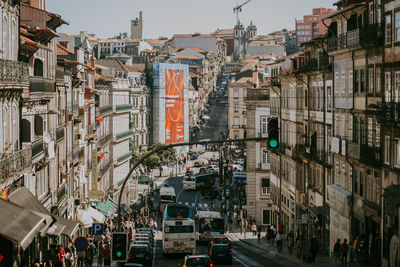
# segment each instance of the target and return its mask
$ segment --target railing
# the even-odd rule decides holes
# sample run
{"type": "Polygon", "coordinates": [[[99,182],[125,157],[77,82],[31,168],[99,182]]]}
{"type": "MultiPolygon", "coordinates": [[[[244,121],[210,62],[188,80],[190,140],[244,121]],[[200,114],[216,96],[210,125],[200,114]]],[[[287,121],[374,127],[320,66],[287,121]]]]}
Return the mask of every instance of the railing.
{"type": "Polygon", "coordinates": [[[239,129],[240,127],[240,125],[232,125],[232,129],[239,129]]]}
{"type": "Polygon", "coordinates": [[[375,46],[383,44],[383,32],[381,24],[371,24],[366,26],[362,28],[355,29],[339,36],[336,36],[328,39],[328,51],[330,52],[342,49],[349,48],[360,45],[364,46],[375,46]]]}
{"type": "Polygon", "coordinates": [[[112,133],[110,133],[100,138],[98,142],[98,146],[103,146],[107,143],[112,139],[112,133]]]}
{"type": "Polygon", "coordinates": [[[130,152],[128,152],[128,153],[117,158],[117,164],[120,164],[125,161],[131,158],[132,157],[132,153],[130,152]]]}
{"type": "Polygon", "coordinates": [[[108,105],[110,106],[104,106],[99,108],[100,114],[100,116],[105,116],[111,113],[112,113],[113,109],[112,105],[108,105]]]}
{"type": "Polygon", "coordinates": [[[98,173],[99,177],[101,177],[109,170],[112,165],[113,161],[112,163],[111,157],[108,162],[102,167],[99,169],[98,173]]]}
{"type": "Polygon", "coordinates": [[[66,194],[66,183],[63,183],[63,185],[60,185],[62,186],[58,189],[57,193],[57,197],[58,203],[66,194]]]}
{"type": "Polygon", "coordinates": [[[381,149],[376,147],[370,147],[367,145],[361,145],[360,148],[360,162],[362,162],[371,166],[377,167],[377,168],[381,167],[381,149]]]}
{"type": "Polygon", "coordinates": [[[64,139],[64,133],[65,135],[64,131],[64,127],[58,127],[60,128],[56,129],[56,141],[58,142],[63,139],[64,139]]]}
{"type": "Polygon", "coordinates": [[[75,145],[77,146],[74,146],[73,151],[72,158],[74,162],[75,163],[79,158],[79,146],[75,145]]]}
{"type": "Polygon", "coordinates": [[[32,158],[34,158],[38,156],[39,155],[44,152],[44,147],[43,138],[42,138],[35,140],[32,144],[32,158]]]}
{"type": "Polygon", "coordinates": [[[3,84],[8,85],[10,84],[14,85],[18,85],[29,86],[29,65],[26,63],[11,60],[1,59],[0,60],[0,83],[3,84]]]}
{"type": "Polygon", "coordinates": [[[15,174],[17,174],[31,167],[32,165],[32,151],[30,148],[26,148],[12,153],[0,159],[0,183],[6,182],[5,181],[9,178],[10,178],[15,174]]]}
{"type": "Polygon", "coordinates": [[[117,105],[116,108],[116,112],[121,112],[130,111],[132,109],[132,105],[130,104],[124,104],[122,105],[117,105]]]}
{"type": "Polygon", "coordinates": [[[132,131],[128,131],[124,132],[121,133],[117,134],[116,135],[116,141],[120,141],[121,140],[129,137],[133,135],[132,131]]]}
{"type": "Polygon", "coordinates": [[[387,103],[383,102],[385,103],[378,103],[378,118],[381,120],[391,122],[400,122],[400,103],[391,102],[387,103]]]}
{"type": "Polygon", "coordinates": [[[78,102],[73,101],[72,107],[73,109],[73,113],[74,115],[78,115],[79,113],[79,106],[78,102]]]}
{"type": "Polygon", "coordinates": [[[270,163],[257,163],[257,167],[256,170],[259,171],[269,171],[270,169],[270,163]]]}
{"type": "Polygon", "coordinates": [[[56,66],[56,81],[59,83],[64,83],[64,68],[59,66],[56,66]]]}
{"type": "Polygon", "coordinates": [[[381,24],[377,23],[378,24],[374,24],[368,25],[362,28],[360,32],[361,45],[364,46],[375,46],[383,44],[384,38],[384,36],[381,24]]]}
{"type": "Polygon", "coordinates": [[[54,80],[38,76],[33,76],[31,77],[30,78],[30,93],[48,94],[56,92],[55,91],[55,84],[54,80]]]}
{"type": "Polygon", "coordinates": [[[308,58],[305,62],[301,63],[296,71],[299,72],[318,71],[330,69],[333,66],[330,64],[329,55],[325,54],[323,54],[315,58],[308,58]]]}

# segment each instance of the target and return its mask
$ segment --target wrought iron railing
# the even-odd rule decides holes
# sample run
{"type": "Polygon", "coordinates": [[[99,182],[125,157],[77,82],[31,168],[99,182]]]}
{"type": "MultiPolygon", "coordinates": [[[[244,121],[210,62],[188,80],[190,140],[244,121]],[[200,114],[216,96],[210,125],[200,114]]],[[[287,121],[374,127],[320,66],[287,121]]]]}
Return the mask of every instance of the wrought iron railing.
{"type": "Polygon", "coordinates": [[[48,93],[54,93],[55,91],[55,81],[52,79],[50,79],[38,76],[33,76],[31,77],[30,78],[30,92],[33,93],[43,93],[41,94],[48,93]]]}
{"type": "Polygon", "coordinates": [[[58,127],[60,128],[56,129],[56,141],[58,142],[62,140],[63,138],[64,140],[64,127],[58,127]]]}
{"type": "Polygon", "coordinates": [[[3,154],[0,158],[0,183],[5,182],[9,178],[16,174],[20,173],[28,169],[32,166],[32,151],[30,147],[25,149],[19,150],[7,155],[3,154]]]}
{"type": "Polygon", "coordinates": [[[110,133],[104,136],[99,139],[98,144],[99,146],[103,146],[112,139],[112,133],[110,133]]]}
{"type": "Polygon", "coordinates": [[[132,131],[128,131],[124,132],[121,133],[117,134],[116,135],[116,141],[120,141],[121,140],[129,137],[133,135],[132,131]]]}
{"type": "Polygon", "coordinates": [[[392,122],[400,122],[400,103],[392,102],[386,102],[381,103],[378,103],[378,118],[383,121],[392,122]]]}
{"type": "Polygon", "coordinates": [[[43,138],[42,138],[35,140],[32,144],[32,158],[34,158],[38,156],[39,155],[44,152],[44,147],[43,138]]]}
{"type": "Polygon", "coordinates": [[[367,145],[361,145],[360,148],[360,162],[362,162],[368,165],[376,167],[380,167],[382,166],[381,161],[381,148],[375,147],[371,147],[367,145]]]}
{"type": "Polygon", "coordinates": [[[60,185],[62,186],[58,189],[57,194],[57,200],[59,201],[63,199],[63,198],[66,194],[66,183],[63,183],[63,185],[60,185]]]}
{"type": "Polygon", "coordinates": [[[108,105],[110,106],[104,106],[99,108],[100,114],[100,116],[105,116],[111,113],[112,113],[113,108],[112,105],[108,105]]]}
{"type": "Polygon", "coordinates": [[[348,142],[347,143],[347,147],[346,152],[347,150],[347,156],[352,159],[357,160],[361,159],[360,158],[360,145],[358,143],[348,142]]]}
{"type": "Polygon", "coordinates": [[[102,167],[99,169],[98,173],[99,177],[101,177],[109,170],[113,163],[111,159],[111,157],[108,162],[102,167]]]}

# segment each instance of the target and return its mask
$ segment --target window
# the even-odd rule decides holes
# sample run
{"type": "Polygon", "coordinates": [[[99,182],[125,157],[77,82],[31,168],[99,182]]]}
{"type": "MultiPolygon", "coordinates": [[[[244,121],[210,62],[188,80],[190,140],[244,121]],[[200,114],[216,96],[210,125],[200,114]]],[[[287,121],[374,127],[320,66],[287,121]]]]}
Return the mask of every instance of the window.
{"type": "Polygon", "coordinates": [[[400,167],[400,139],[396,139],[398,138],[394,139],[394,166],[396,167],[400,167]]]}
{"type": "Polygon", "coordinates": [[[349,93],[352,94],[353,92],[353,81],[354,83],[353,78],[353,71],[351,70],[349,70],[349,81],[348,79],[349,84],[348,89],[349,89],[349,93]]]}
{"type": "Polygon", "coordinates": [[[380,133],[381,131],[380,122],[376,121],[375,130],[375,141],[376,147],[378,147],[379,149],[380,145],[380,141],[381,133],[380,133]]]}
{"type": "Polygon", "coordinates": [[[299,37],[299,41],[302,42],[302,37],[299,37]]]}
{"type": "Polygon", "coordinates": [[[270,179],[264,178],[262,180],[262,193],[263,195],[267,195],[270,194],[270,179]]]}
{"type": "Polygon", "coordinates": [[[360,144],[364,145],[365,143],[365,123],[364,118],[360,118],[360,144]]]}
{"type": "Polygon", "coordinates": [[[384,153],[384,163],[388,165],[390,164],[390,136],[385,136],[384,145],[385,150],[384,153]]]}
{"type": "Polygon", "coordinates": [[[358,178],[357,171],[353,170],[354,186],[354,191],[357,195],[358,193],[358,178]]]}
{"type": "Polygon", "coordinates": [[[359,194],[362,198],[363,194],[363,187],[364,183],[363,178],[364,178],[363,176],[363,172],[360,172],[359,175],[359,183],[360,181],[359,190],[359,194]]]}
{"type": "Polygon", "coordinates": [[[236,117],[234,119],[234,126],[238,126],[239,124],[239,119],[240,118],[236,117]]]}
{"type": "Polygon", "coordinates": [[[400,11],[399,11],[395,13],[395,41],[398,42],[400,41],[400,11]]]}
{"type": "Polygon", "coordinates": [[[359,70],[354,70],[354,91],[355,93],[358,92],[359,84],[359,70]]]}
{"type": "Polygon", "coordinates": [[[234,112],[238,112],[238,105],[234,105],[234,112]]]}
{"type": "Polygon", "coordinates": [[[233,97],[235,98],[233,99],[239,99],[239,91],[235,90],[234,93],[233,97]]]}
{"type": "Polygon", "coordinates": [[[374,90],[374,70],[375,69],[371,68],[369,70],[368,80],[369,79],[368,89],[368,93],[371,93],[372,94],[374,90]]]}
{"type": "Polygon", "coordinates": [[[367,139],[368,137],[368,146],[371,147],[373,146],[373,119],[374,118],[370,117],[368,119],[368,127],[367,125],[368,134],[367,139]]]}
{"type": "Polygon", "coordinates": [[[346,83],[345,84],[346,80],[346,74],[345,70],[342,70],[342,75],[340,85],[341,86],[340,91],[343,93],[345,93],[345,89],[346,83]]]}
{"type": "Polygon", "coordinates": [[[363,93],[365,92],[365,70],[363,69],[361,70],[360,71],[360,92],[363,93]]]}
{"type": "Polygon", "coordinates": [[[385,72],[385,102],[390,102],[391,100],[391,73],[389,72],[385,72]]]}
{"type": "Polygon", "coordinates": [[[395,72],[394,75],[395,80],[394,83],[394,97],[395,97],[394,101],[396,102],[400,102],[400,72],[395,72]]]}
{"type": "Polygon", "coordinates": [[[334,91],[340,92],[341,90],[340,91],[339,76],[339,72],[335,72],[335,88],[336,90],[334,91]]]}
{"type": "Polygon", "coordinates": [[[261,120],[261,133],[262,137],[266,137],[267,135],[267,119],[266,117],[262,117],[261,120]]]}
{"type": "Polygon", "coordinates": [[[238,139],[239,138],[239,134],[236,130],[234,133],[234,139],[238,139]]]}
{"type": "Polygon", "coordinates": [[[374,90],[378,93],[382,92],[381,91],[381,70],[380,68],[376,68],[375,78],[376,82],[376,90],[374,90]]]}
{"type": "Polygon", "coordinates": [[[269,225],[271,224],[270,217],[270,210],[263,210],[262,223],[264,225],[269,225]]]}
{"type": "Polygon", "coordinates": [[[262,164],[267,164],[269,160],[268,159],[268,150],[265,148],[263,148],[262,151],[262,164]]]}
{"type": "Polygon", "coordinates": [[[391,15],[386,15],[385,18],[385,43],[387,44],[391,44],[392,40],[392,30],[391,15]]]}
{"type": "Polygon", "coordinates": [[[374,22],[374,7],[373,9],[374,4],[372,1],[369,5],[369,24],[373,24],[374,22]]]}
{"type": "Polygon", "coordinates": [[[310,18],[309,16],[308,21],[311,22],[313,18],[311,16],[310,18]]]}

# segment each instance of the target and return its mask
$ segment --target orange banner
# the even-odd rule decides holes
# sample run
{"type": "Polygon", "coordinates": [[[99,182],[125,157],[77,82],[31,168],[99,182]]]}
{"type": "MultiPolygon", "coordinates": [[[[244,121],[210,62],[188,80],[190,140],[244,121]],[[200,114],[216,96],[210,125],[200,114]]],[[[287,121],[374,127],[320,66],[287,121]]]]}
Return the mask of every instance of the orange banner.
{"type": "Polygon", "coordinates": [[[184,123],[185,119],[184,104],[184,72],[180,70],[166,70],[165,77],[165,132],[165,143],[168,144],[182,142],[184,141],[184,123]]]}

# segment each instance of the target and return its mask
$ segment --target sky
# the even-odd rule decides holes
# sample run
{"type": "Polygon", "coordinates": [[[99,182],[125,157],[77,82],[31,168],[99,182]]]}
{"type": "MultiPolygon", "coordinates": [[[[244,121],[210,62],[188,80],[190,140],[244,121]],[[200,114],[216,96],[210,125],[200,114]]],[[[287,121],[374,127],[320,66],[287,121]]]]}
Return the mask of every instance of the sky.
{"type": "MultiPolygon", "coordinates": [[[[144,38],[157,38],[161,36],[170,37],[174,34],[195,33],[193,32],[210,33],[218,29],[233,28],[236,19],[232,9],[237,4],[237,0],[46,0],[46,10],[60,15],[70,24],[62,27],[56,31],[71,34],[77,34],[82,30],[94,33],[101,38],[107,38],[115,36],[120,32],[130,32],[130,20],[139,17],[139,11],[143,11],[144,27],[144,38]]],[[[295,19],[302,19],[302,15],[311,14],[313,8],[319,7],[334,8],[332,4],[338,0],[253,0],[241,9],[240,19],[246,27],[252,21],[257,26],[259,35],[265,34],[285,28],[290,30],[294,28],[295,19]]],[[[246,0],[240,0],[240,4],[246,0]]]]}

